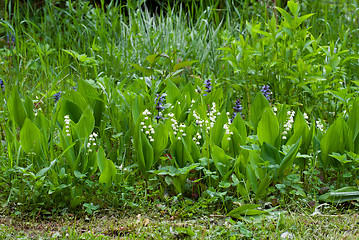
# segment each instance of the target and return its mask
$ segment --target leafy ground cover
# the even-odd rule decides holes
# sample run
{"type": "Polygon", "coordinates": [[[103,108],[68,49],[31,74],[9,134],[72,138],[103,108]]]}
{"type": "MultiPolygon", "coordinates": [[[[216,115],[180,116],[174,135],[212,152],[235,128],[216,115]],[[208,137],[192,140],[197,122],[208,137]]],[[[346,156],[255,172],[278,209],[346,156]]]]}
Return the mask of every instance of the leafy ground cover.
{"type": "Polygon", "coordinates": [[[0,66],[1,90],[0,200],[3,214],[2,227],[16,234],[22,219],[42,219],[47,216],[86,216],[91,220],[87,223],[68,218],[68,222],[28,226],[32,229],[50,228],[48,237],[69,235],[77,237],[81,232],[75,230],[77,224],[90,229],[105,236],[115,237],[105,229],[95,227],[98,223],[95,217],[102,218],[111,225],[111,217],[116,211],[133,212],[118,226],[122,235],[141,234],[146,238],[166,235],[179,238],[193,235],[198,238],[236,234],[245,237],[262,238],[257,231],[274,239],[285,233],[306,238],[318,231],[325,235],[356,237],[355,227],[343,224],[354,214],[310,216],[324,202],[348,208],[355,212],[358,196],[359,127],[358,76],[359,55],[358,2],[354,1],[289,1],[285,3],[246,1],[214,1],[207,4],[184,2],[164,6],[158,11],[152,11],[143,3],[128,1],[127,6],[114,3],[93,5],[86,1],[68,1],[58,4],[47,0],[39,9],[30,4],[5,2],[6,10],[1,12],[0,66]],[[334,221],[340,227],[328,229],[325,221],[334,221]],[[305,231],[308,222],[324,223],[305,231]],[[208,224],[209,215],[213,215],[214,225],[208,224]],[[103,209],[113,209],[107,218],[103,209]],[[75,226],[59,230],[58,225],[75,226]],[[147,232],[146,226],[159,230],[147,232]],[[158,211],[165,222],[159,223],[158,211]],[[182,219],[186,227],[178,227],[182,219]],[[149,213],[138,210],[149,208],[149,213]]]}
{"type": "Polygon", "coordinates": [[[354,212],[338,213],[337,209],[333,208],[324,210],[323,214],[317,215],[281,211],[269,216],[236,221],[223,215],[213,214],[204,215],[189,219],[178,219],[158,213],[157,211],[137,212],[123,213],[107,211],[95,214],[89,217],[82,217],[78,219],[72,215],[42,219],[20,219],[8,217],[0,217],[0,236],[4,239],[106,239],[229,239],[351,239],[357,239],[359,234],[358,229],[358,215],[354,212]]]}

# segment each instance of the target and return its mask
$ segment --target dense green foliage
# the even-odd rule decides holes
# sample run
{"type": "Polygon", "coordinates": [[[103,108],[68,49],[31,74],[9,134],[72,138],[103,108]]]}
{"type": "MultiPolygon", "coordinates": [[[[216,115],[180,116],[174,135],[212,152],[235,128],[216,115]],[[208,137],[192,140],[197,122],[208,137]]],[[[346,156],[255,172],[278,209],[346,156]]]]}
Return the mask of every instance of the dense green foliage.
{"type": "Polygon", "coordinates": [[[356,98],[359,84],[359,30],[359,3],[353,1],[314,1],[288,2],[285,8],[253,1],[223,2],[225,6],[210,7],[193,4],[194,11],[182,11],[182,5],[168,7],[156,14],[136,5],[120,6],[112,4],[95,7],[84,1],[69,1],[61,8],[47,1],[44,7],[36,9],[26,6],[9,8],[1,21],[2,38],[0,43],[1,113],[0,177],[1,201],[20,210],[48,210],[69,206],[74,209],[82,206],[89,214],[101,207],[138,206],[143,200],[159,202],[172,200],[186,203],[186,212],[197,211],[198,206],[218,204],[232,217],[261,214],[258,203],[269,202],[274,206],[295,199],[306,203],[315,202],[325,190],[352,186],[320,197],[320,200],[337,202],[358,198],[359,102],[356,98]],[[234,202],[251,203],[234,209],[234,202]]]}

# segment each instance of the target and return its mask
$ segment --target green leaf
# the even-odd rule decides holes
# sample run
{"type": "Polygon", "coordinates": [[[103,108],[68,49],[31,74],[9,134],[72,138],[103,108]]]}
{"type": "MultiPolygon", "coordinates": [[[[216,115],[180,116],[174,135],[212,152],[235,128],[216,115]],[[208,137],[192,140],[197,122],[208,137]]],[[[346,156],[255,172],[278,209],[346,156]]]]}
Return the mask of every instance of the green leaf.
{"type": "Polygon", "coordinates": [[[227,215],[234,218],[238,219],[242,217],[243,216],[253,216],[267,213],[267,211],[260,210],[256,209],[261,206],[257,204],[245,204],[229,212],[227,215]]]}
{"type": "Polygon", "coordinates": [[[190,61],[183,61],[179,63],[174,65],[173,70],[173,72],[175,72],[180,69],[183,68],[190,66],[199,61],[195,60],[192,60],[190,61]]]}
{"type": "Polygon", "coordinates": [[[218,171],[222,177],[227,174],[231,165],[231,158],[227,155],[225,153],[221,148],[215,145],[212,145],[211,148],[212,149],[211,154],[212,157],[216,167],[218,171]]]}
{"type": "Polygon", "coordinates": [[[86,99],[87,103],[90,104],[91,104],[94,99],[99,99],[99,95],[97,91],[88,81],[79,79],[81,80],[78,81],[78,88],[77,92],[81,94],[84,99],[86,99]]]}
{"type": "Polygon", "coordinates": [[[154,155],[154,164],[162,154],[164,149],[167,147],[168,143],[168,131],[166,125],[161,122],[155,126],[155,133],[153,137],[154,141],[152,147],[153,145],[154,155]]]}
{"type": "Polygon", "coordinates": [[[255,192],[256,194],[255,199],[259,199],[267,194],[269,185],[272,181],[272,177],[270,173],[267,173],[266,175],[261,181],[256,192],[255,192]]]}
{"type": "Polygon", "coordinates": [[[278,165],[281,163],[281,159],[280,154],[278,149],[271,145],[265,142],[264,142],[262,146],[261,153],[261,158],[266,161],[270,161],[268,162],[272,165],[278,165]]]}
{"type": "Polygon", "coordinates": [[[296,25],[297,27],[303,22],[307,19],[314,15],[314,13],[310,14],[307,14],[300,17],[296,19],[296,25]]]}
{"type": "Polygon", "coordinates": [[[293,19],[292,16],[283,9],[279,7],[276,7],[276,8],[284,18],[286,20],[286,24],[285,22],[284,27],[286,27],[294,29],[293,23],[293,19]]]}
{"type": "Polygon", "coordinates": [[[318,200],[326,202],[335,203],[340,203],[348,201],[359,200],[359,189],[356,187],[343,187],[345,188],[338,189],[322,195],[318,197],[318,200]]]}
{"type": "MultiPolygon", "coordinates": [[[[358,143],[359,141],[358,132],[359,134],[359,123],[358,125],[359,119],[359,101],[355,101],[353,104],[353,106],[351,112],[350,111],[348,122],[347,122],[349,127],[353,134],[353,141],[356,143],[358,143]]],[[[359,144],[356,144],[355,143],[355,152],[358,152],[359,150],[359,144]]]]}
{"type": "Polygon", "coordinates": [[[138,166],[140,170],[144,176],[147,176],[146,164],[145,161],[142,146],[142,139],[141,134],[144,134],[138,129],[141,127],[137,126],[133,137],[135,153],[136,153],[136,158],[138,166]]]}
{"type": "Polygon", "coordinates": [[[32,122],[34,118],[35,117],[33,108],[34,106],[34,104],[32,100],[26,95],[25,98],[24,106],[27,114],[27,116],[32,122]]]}
{"type": "Polygon", "coordinates": [[[277,171],[277,175],[279,178],[283,178],[285,176],[285,172],[289,171],[292,168],[294,160],[295,159],[298,152],[299,148],[301,144],[302,138],[300,138],[290,149],[286,155],[281,162],[279,167],[277,171]]]}
{"type": "Polygon", "coordinates": [[[149,76],[153,75],[154,73],[155,72],[151,69],[145,68],[137,64],[131,64],[134,68],[142,73],[146,76],[148,77],[149,76]]]}
{"type": "Polygon", "coordinates": [[[333,153],[328,156],[330,156],[337,160],[343,165],[347,163],[352,162],[352,160],[348,159],[347,158],[347,154],[344,154],[342,155],[338,153],[333,152],[333,153]]]}
{"type": "Polygon", "coordinates": [[[260,120],[265,109],[270,107],[270,105],[268,101],[263,95],[261,92],[258,92],[251,106],[250,114],[250,118],[252,123],[256,133],[257,131],[257,127],[258,123],[260,120]]]}
{"type": "Polygon", "coordinates": [[[104,183],[108,187],[110,186],[117,172],[115,164],[110,160],[108,159],[106,159],[104,168],[101,174],[99,179],[99,183],[104,183]]]}
{"type": "Polygon", "coordinates": [[[300,8],[298,3],[293,1],[289,1],[288,0],[287,5],[289,8],[293,16],[297,16],[299,12],[299,10],[300,8]]]}
{"type": "Polygon", "coordinates": [[[211,138],[212,142],[218,146],[220,146],[225,130],[223,127],[228,121],[228,118],[224,110],[222,112],[218,118],[217,117],[216,121],[210,131],[211,138]]]}
{"type": "MultiPolygon", "coordinates": [[[[101,100],[97,99],[94,102],[93,113],[95,120],[95,127],[99,128],[100,126],[102,117],[104,112],[106,108],[105,102],[102,98],[101,100]]],[[[103,98],[103,95],[102,96],[103,98]]]]}
{"type": "Polygon", "coordinates": [[[26,117],[27,117],[27,115],[24,104],[20,98],[19,93],[17,87],[13,87],[11,91],[10,96],[8,100],[8,104],[7,105],[9,113],[11,117],[20,128],[22,128],[23,125],[26,117]]]}
{"type": "Polygon", "coordinates": [[[50,165],[50,166],[44,168],[39,171],[35,176],[37,177],[41,177],[47,172],[52,169],[52,168],[55,164],[57,161],[57,159],[56,159],[52,161],[50,165]]]}
{"type": "Polygon", "coordinates": [[[329,154],[333,152],[337,152],[338,153],[343,154],[345,150],[352,152],[354,147],[352,133],[349,127],[343,119],[340,116],[328,129],[322,138],[320,143],[322,164],[325,169],[331,164],[337,165],[338,161],[333,161],[329,158],[329,154]]]}
{"type": "Polygon", "coordinates": [[[154,163],[154,153],[153,148],[145,134],[142,132],[140,132],[141,136],[142,145],[142,149],[144,158],[146,172],[151,169],[154,163]]]}
{"type": "Polygon", "coordinates": [[[69,117],[73,122],[77,123],[81,117],[82,113],[82,111],[80,107],[75,102],[65,99],[61,100],[63,101],[60,100],[60,112],[57,119],[62,126],[64,123],[64,116],[69,115],[69,117]]]}
{"type": "Polygon", "coordinates": [[[170,104],[175,105],[177,101],[183,103],[182,99],[182,95],[180,90],[178,88],[171,80],[167,80],[167,85],[166,90],[167,94],[166,99],[167,103],[172,103],[170,104]]]}
{"type": "Polygon", "coordinates": [[[30,119],[26,118],[24,122],[23,126],[20,132],[20,141],[22,148],[27,154],[34,153],[38,156],[41,156],[42,151],[43,143],[43,137],[41,132],[39,129],[30,119]]]}
{"type": "Polygon", "coordinates": [[[179,168],[184,168],[187,162],[193,163],[193,159],[190,153],[187,145],[183,139],[182,137],[180,140],[176,139],[175,138],[171,145],[171,152],[172,156],[175,160],[179,168]]]}
{"type": "Polygon", "coordinates": [[[261,119],[258,124],[257,134],[260,142],[262,144],[265,142],[270,143],[268,144],[275,145],[276,141],[279,135],[279,124],[277,119],[271,108],[266,108],[263,113],[261,119]]]}
{"type": "Polygon", "coordinates": [[[104,150],[102,146],[100,146],[97,152],[97,160],[98,166],[100,170],[101,174],[104,170],[106,165],[106,156],[104,150]]]}
{"type": "Polygon", "coordinates": [[[80,119],[76,125],[75,126],[76,131],[79,137],[79,138],[84,139],[88,137],[93,132],[95,121],[95,120],[91,109],[89,105],[84,111],[80,119]]]}

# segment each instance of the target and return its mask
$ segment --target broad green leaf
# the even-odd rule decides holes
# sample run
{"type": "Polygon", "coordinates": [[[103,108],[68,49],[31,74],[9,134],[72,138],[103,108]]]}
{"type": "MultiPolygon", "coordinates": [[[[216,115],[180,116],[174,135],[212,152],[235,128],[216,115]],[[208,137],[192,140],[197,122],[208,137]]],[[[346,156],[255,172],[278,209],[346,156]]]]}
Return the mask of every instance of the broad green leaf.
{"type": "Polygon", "coordinates": [[[144,176],[147,176],[148,173],[147,172],[145,160],[143,151],[142,146],[142,136],[140,135],[144,134],[140,131],[139,132],[139,127],[137,127],[134,134],[133,138],[134,144],[134,148],[135,150],[137,163],[140,170],[144,176]]]}
{"type": "Polygon", "coordinates": [[[277,175],[279,178],[283,178],[284,177],[286,172],[290,171],[291,167],[292,168],[294,160],[295,159],[298,152],[299,148],[301,144],[302,138],[300,138],[290,149],[283,159],[282,160],[279,167],[277,171],[277,175]]]}
{"type": "Polygon", "coordinates": [[[69,90],[71,91],[66,92],[63,97],[63,98],[71,101],[75,103],[81,110],[82,112],[88,105],[88,103],[82,94],[79,93],[79,92],[72,89],[69,90]]]}
{"type": "Polygon", "coordinates": [[[218,171],[222,177],[226,174],[231,166],[231,158],[227,155],[225,153],[221,148],[215,145],[212,145],[211,148],[212,149],[211,154],[213,160],[216,167],[218,171]]]}
{"type": "Polygon", "coordinates": [[[293,20],[292,16],[283,9],[279,7],[276,7],[276,8],[284,18],[285,19],[287,23],[284,24],[284,27],[292,28],[292,29],[294,28],[293,24],[293,20]]]}
{"type": "Polygon", "coordinates": [[[181,92],[178,88],[171,80],[167,80],[167,85],[166,90],[167,94],[166,101],[168,103],[172,103],[170,104],[175,105],[175,103],[179,101],[180,102],[182,103],[183,101],[182,102],[181,92]]]}
{"type": "Polygon", "coordinates": [[[192,60],[190,61],[183,61],[175,65],[174,64],[173,71],[174,72],[175,72],[180,69],[183,68],[193,65],[195,63],[199,61],[195,60],[192,60]]]}
{"type": "Polygon", "coordinates": [[[267,213],[267,211],[260,210],[256,209],[261,206],[258,204],[245,204],[229,212],[227,215],[228,216],[235,218],[240,218],[243,216],[252,216],[267,213]]]}
{"type": "Polygon", "coordinates": [[[267,173],[266,175],[261,181],[256,192],[255,192],[256,194],[255,199],[260,199],[260,198],[265,196],[266,195],[268,191],[268,187],[272,181],[272,177],[270,173],[267,173]]]}
{"type": "Polygon", "coordinates": [[[161,122],[159,122],[155,127],[155,133],[153,137],[154,141],[152,146],[154,151],[154,163],[156,163],[158,159],[162,154],[164,149],[167,147],[168,143],[168,131],[166,125],[161,122]]]}
{"type": "Polygon", "coordinates": [[[78,83],[78,88],[77,92],[81,94],[84,99],[86,99],[88,104],[91,104],[94,99],[98,99],[99,97],[99,95],[97,91],[88,81],[84,80],[79,80],[78,83]]]}
{"type": "Polygon", "coordinates": [[[303,22],[307,19],[314,15],[313,13],[311,14],[307,14],[300,17],[296,19],[296,23],[297,27],[303,22]]]}
{"type": "Polygon", "coordinates": [[[88,137],[93,132],[95,121],[95,120],[91,109],[89,105],[84,111],[80,119],[76,125],[75,126],[77,134],[78,134],[79,138],[84,139],[88,137]]]}
{"type": "Polygon", "coordinates": [[[63,101],[60,100],[60,112],[57,119],[62,126],[64,123],[64,116],[69,115],[69,117],[73,122],[77,123],[81,117],[82,113],[82,111],[80,107],[74,102],[66,99],[61,100],[63,101]]]}
{"type": "Polygon", "coordinates": [[[34,104],[30,97],[29,98],[26,94],[25,99],[24,105],[27,115],[27,116],[32,122],[34,118],[35,117],[33,108],[34,106],[34,104]]]}
{"type": "Polygon", "coordinates": [[[102,146],[100,146],[97,152],[97,158],[98,166],[100,170],[101,174],[104,170],[106,165],[106,156],[104,150],[102,146]]]}
{"type": "Polygon", "coordinates": [[[337,165],[338,161],[331,161],[329,156],[332,152],[336,152],[342,154],[344,153],[344,150],[353,151],[354,145],[353,140],[352,133],[349,127],[345,121],[340,116],[328,129],[322,138],[320,143],[322,164],[325,169],[331,164],[337,165]]]}
{"type": "MultiPolygon", "coordinates": [[[[239,114],[237,114],[235,118],[234,118],[232,123],[231,124],[230,128],[233,132],[233,128],[236,128],[240,137],[240,139],[236,139],[240,145],[245,145],[247,137],[247,129],[245,124],[243,120],[239,114]]],[[[234,138],[233,140],[235,140],[234,138]]]]}
{"type": "Polygon", "coordinates": [[[179,141],[179,139],[174,139],[174,141],[171,145],[171,150],[172,156],[175,160],[179,168],[184,168],[187,162],[193,163],[193,159],[190,153],[187,145],[183,139],[182,137],[179,141]]]}
{"type": "Polygon", "coordinates": [[[326,202],[335,203],[340,203],[348,201],[359,200],[359,190],[357,187],[351,186],[353,187],[346,187],[336,190],[330,192],[322,195],[318,197],[318,200],[326,202]]]}
{"type": "Polygon", "coordinates": [[[146,172],[149,170],[151,170],[154,163],[154,153],[153,148],[145,134],[142,132],[140,132],[140,135],[142,144],[142,148],[144,160],[146,172]]]}
{"type": "Polygon", "coordinates": [[[359,139],[358,135],[359,131],[359,123],[358,125],[359,119],[359,101],[354,101],[352,109],[349,115],[348,124],[348,125],[351,130],[353,134],[353,140],[355,143],[355,152],[358,152],[359,150],[359,139]]]}
{"type": "Polygon", "coordinates": [[[105,164],[105,166],[101,174],[99,179],[99,183],[104,183],[108,187],[111,185],[112,181],[115,176],[117,172],[115,164],[110,160],[108,159],[106,159],[105,164]]]}
{"type": "Polygon", "coordinates": [[[21,99],[20,98],[19,93],[17,87],[13,87],[11,91],[10,96],[8,100],[8,104],[7,105],[9,113],[11,117],[20,128],[22,128],[23,125],[26,117],[27,117],[27,115],[25,107],[21,99]]]}
{"type": "Polygon", "coordinates": [[[258,124],[257,132],[258,138],[261,144],[265,142],[275,146],[277,138],[278,138],[279,134],[279,125],[278,121],[271,108],[266,108],[263,113],[261,119],[258,124]]]}
{"type": "Polygon", "coordinates": [[[268,101],[263,95],[261,92],[258,92],[255,98],[252,103],[250,111],[250,118],[252,123],[256,133],[257,131],[257,126],[262,116],[263,112],[265,109],[270,107],[270,105],[268,101]]]}
{"type": "MultiPolygon", "coordinates": [[[[105,102],[102,98],[101,100],[97,99],[94,102],[93,110],[93,114],[95,119],[95,127],[99,128],[100,126],[103,114],[106,108],[105,102]]],[[[103,97],[103,95],[100,96],[103,97]]]]}
{"type": "Polygon", "coordinates": [[[332,157],[337,160],[343,165],[347,163],[352,162],[352,160],[348,159],[347,158],[347,154],[342,154],[342,155],[338,153],[333,152],[333,153],[328,156],[332,157]]]}
{"type": "Polygon", "coordinates": [[[135,69],[139,71],[146,76],[150,76],[154,74],[154,71],[151,69],[145,68],[137,64],[131,64],[135,69]]]}
{"type": "Polygon", "coordinates": [[[280,154],[278,149],[271,145],[265,142],[264,142],[262,146],[261,153],[261,158],[265,161],[270,161],[268,162],[272,165],[278,165],[281,163],[281,159],[280,154]]]}
{"type": "Polygon", "coordinates": [[[36,175],[36,177],[41,177],[47,172],[52,169],[52,168],[55,164],[56,162],[57,164],[57,159],[56,159],[52,161],[50,165],[50,166],[44,168],[39,171],[36,175]]]}
{"type": "Polygon", "coordinates": [[[293,16],[297,16],[299,12],[300,7],[298,3],[293,1],[289,1],[288,0],[287,5],[289,8],[293,16]]]}
{"type": "Polygon", "coordinates": [[[250,182],[250,187],[252,188],[254,192],[258,192],[257,191],[259,187],[258,183],[258,179],[257,179],[254,167],[250,164],[248,164],[245,166],[246,172],[246,176],[248,180],[249,184],[250,182]]]}
{"type": "Polygon", "coordinates": [[[71,199],[70,203],[71,207],[75,207],[81,204],[85,199],[83,192],[83,187],[80,185],[76,185],[78,186],[73,186],[70,191],[71,197],[71,199]]]}
{"type": "Polygon", "coordinates": [[[162,56],[162,57],[165,55],[161,54],[153,54],[148,56],[147,55],[146,59],[151,65],[152,66],[157,62],[158,58],[162,56]]]}
{"type": "Polygon", "coordinates": [[[42,112],[43,111],[39,111],[37,115],[34,120],[34,122],[36,125],[40,130],[43,135],[44,139],[49,139],[50,134],[52,134],[50,128],[50,122],[45,116],[42,112]]]}
{"type": "Polygon", "coordinates": [[[228,122],[228,118],[224,110],[222,112],[218,118],[217,117],[216,121],[210,131],[211,138],[212,142],[218,146],[221,144],[222,139],[225,132],[225,129],[222,127],[228,122]]]}
{"type": "Polygon", "coordinates": [[[43,137],[41,132],[39,129],[30,119],[26,118],[24,122],[23,126],[20,132],[20,140],[22,148],[27,154],[34,153],[38,156],[41,156],[42,149],[41,148],[46,146],[43,146],[43,137]]]}

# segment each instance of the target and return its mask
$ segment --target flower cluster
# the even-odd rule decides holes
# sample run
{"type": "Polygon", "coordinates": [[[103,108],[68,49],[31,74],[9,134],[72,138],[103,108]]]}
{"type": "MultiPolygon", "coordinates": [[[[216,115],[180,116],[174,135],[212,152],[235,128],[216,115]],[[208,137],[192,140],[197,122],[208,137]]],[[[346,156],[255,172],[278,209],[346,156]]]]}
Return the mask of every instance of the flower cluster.
{"type": "Polygon", "coordinates": [[[319,118],[316,122],[316,125],[318,129],[322,132],[324,131],[324,125],[322,120],[320,119],[319,118]]]}
{"type": "Polygon", "coordinates": [[[11,34],[7,34],[6,37],[6,41],[9,46],[15,45],[15,35],[14,35],[10,33],[11,34]]]}
{"type": "Polygon", "coordinates": [[[266,97],[267,100],[270,100],[270,96],[272,93],[270,89],[270,86],[268,85],[264,85],[261,90],[262,94],[266,97]]]}
{"type": "Polygon", "coordinates": [[[62,92],[63,91],[60,91],[55,94],[53,96],[55,103],[60,100],[62,92]]]}
{"type": "Polygon", "coordinates": [[[162,112],[164,108],[163,105],[163,103],[165,100],[166,95],[165,94],[159,95],[161,94],[157,94],[155,100],[156,107],[155,105],[155,107],[158,112],[158,113],[155,117],[155,118],[157,121],[158,122],[161,118],[162,120],[162,112]]]}
{"type": "Polygon", "coordinates": [[[5,91],[5,84],[3,80],[1,78],[0,81],[0,86],[2,91],[5,91]]]}
{"type": "Polygon", "coordinates": [[[206,120],[205,122],[207,127],[206,128],[207,131],[209,131],[213,126],[216,121],[217,115],[220,115],[220,112],[217,112],[216,107],[215,101],[214,103],[213,101],[211,109],[208,111],[207,115],[210,121],[206,120]]]}
{"type": "Polygon", "coordinates": [[[64,124],[66,135],[67,136],[69,137],[70,135],[70,124],[71,118],[70,120],[69,115],[65,115],[64,118],[65,126],[64,124]]]}
{"type": "Polygon", "coordinates": [[[308,120],[309,118],[307,114],[305,113],[304,112],[303,116],[306,121],[307,124],[309,124],[308,120]]]}
{"type": "MultiPolygon", "coordinates": [[[[145,134],[148,138],[150,142],[152,142],[154,141],[153,136],[155,132],[153,126],[150,124],[146,125],[146,123],[145,122],[141,122],[140,124],[142,127],[141,126],[141,131],[145,133],[145,134]]],[[[145,120],[148,120],[150,115],[151,115],[151,112],[146,109],[142,114],[145,116],[144,119],[145,120]]],[[[145,121],[147,122],[149,121],[145,121]]]]}
{"type": "Polygon", "coordinates": [[[196,144],[196,145],[200,145],[200,141],[202,138],[201,134],[198,132],[197,132],[195,136],[192,138],[193,140],[196,144]]]}
{"type": "Polygon", "coordinates": [[[179,125],[177,121],[174,117],[174,115],[175,114],[171,113],[167,115],[172,118],[171,119],[172,124],[171,124],[173,131],[174,135],[178,138],[179,141],[181,138],[181,136],[186,136],[186,133],[184,131],[186,127],[186,125],[182,123],[180,124],[179,125]]]}
{"type": "Polygon", "coordinates": [[[206,89],[203,91],[208,92],[204,94],[204,96],[208,96],[206,95],[211,92],[212,88],[211,81],[211,79],[206,80],[204,81],[205,87],[206,89]]]}
{"type": "Polygon", "coordinates": [[[227,139],[227,140],[231,140],[230,136],[233,135],[233,132],[229,130],[229,128],[227,124],[224,124],[223,128],[227,131],[224,133],[228,136],[227,139]]]}
{"type": "Polygon", "coordinates": [[[233,108],[234,111],[233,116],[230,120],[232,123],[234,119],[238,113],[239,113],[242,118],[242,116],[241,111],[242,113],[243,108],[241,104],[241,101],[238,99],[237,99],[234,107],[233,108]]]}
{"type": "Polygon", "coordinates": [[[87,146],[88,152],[92,152],[91,146],[96,146],[96,142],[94,141],[97,139],[94,139],[98,136],[94,131],[93,133],[89,135],[89,140],[87,144],[87,146]]]}
{"type": "Polygon", "coordinates": [[[294,119],[295,111],[292,110],[287,112],[287,116],[289,116],[288,120],[284,125],[284,129],[285,129],[282,134],[282,139],[286,139],[287,137],[288,132],[292,129],[292,124],[294,123],[294,119]]]}
{"type": "Polygon", "coordinates": [[[196,111],[197,110],[194,110],[193,115],[195,119],[195,123],[201,127],[201,129],[203,125],[202,125],[204,121],[202,119],[201,121],[200,115],[199,117],[196,111]]]}

